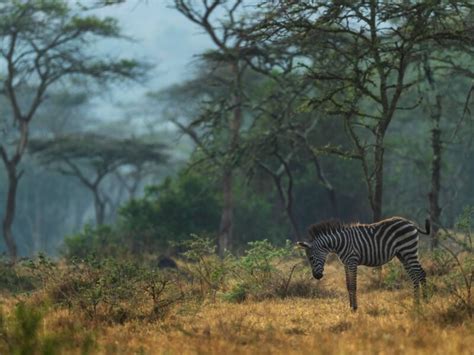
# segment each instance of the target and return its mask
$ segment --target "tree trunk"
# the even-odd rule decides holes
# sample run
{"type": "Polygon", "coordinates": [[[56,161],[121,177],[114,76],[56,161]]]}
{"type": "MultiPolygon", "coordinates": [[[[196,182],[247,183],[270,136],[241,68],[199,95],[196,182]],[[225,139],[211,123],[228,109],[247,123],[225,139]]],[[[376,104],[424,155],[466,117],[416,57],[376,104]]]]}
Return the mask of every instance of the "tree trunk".
{"type": "MultiPolygon", "coordinates": [[[[223,196],[223,207],[220,224],[218,240],[218,251],[220,256],[223,257],[226,249],[229,249],[232,243],[233,233],[233,211],[234,207],[233,202],[233,162],[224,161],[224,168],[222,180],[223,196]]],[[[235,152],[238,147],[242,115],[242,98],[241,77],[239,64],[239,60],[234,60],[231,64],[231,68],[233,73],[235,82],[234,81],[233,106],[233,111],[229,123],[230,143],[229,148],[229,152],[232,159],[235,152]]]]}
{"type": "Polygon", "coordinates": [[[97,188],[93,190],[94,198],[94,204],[96,220],[96,225],[99,226],[103,224],[104,224],[105,212],[105,204],[100,197],[99,193],[98,188],[97,188]]]}
{"type": "Polygon", "coordinates": [[[286,207],[288,208],[285,208],[287,215],[291,223],[293,231],[292,242],[298,242],[296,241],[300,240],[301,234],[292,209],[291,207],[286,207]]]}
{"type": "Polygon", "coordinates": [[[282,163],[288,179],[288,182],[286,196],[286,203],[285,200],[285,196],[280,185],[282,202],[284,203],[285,209],[292,226],[294,232],[294,236],[293,241],[294,243],[300,239],[300,232],[296,218],[294,214],[293,205],[294,198],[293,191],[293,179],[291,171],[288,163],[279,155],[280,162],[282,163]]]}
{"type": "Polygon", "coordinates": [[[431,140],[433,156],[431,164],[432,165],[431,178],[431,189],[428,195],[430,207],[430,220],[432,228],[431,237],[431,242],[430,246],[432,251],[438,247],[438,238],[437,234],[439,227],[439,221],[441,213],[441,208],[439,202],[441,171],[441,159],[442,149],[440,123],[442,106],[441,99],[441,95],[436,95],[436,104],[435,109],[432,113],[431,117],[433,121],[433,126],[431,140]]]}
{"type": "MultiPolygon", "coordinates": [[[[382,218],[383,187],[383,179],[384,147],[383,142],[384,134],[377,130],[376,142],[374,156],[374,175],[375,179],[374,186],[374,190],[372,195],[373,199],[371,206],[372,206],[373,218],[373,222],[379,222],[382,218]]],[[[376,270],[378,281],[378,286],[381,287],[383,280],[383,266],[377,266],[376,270]]]]}
{"type": "Polygon", "coordinates": [[[19,126],[20,137],[16,145],[16,149],[11,159],[8,158],[7,153],[4,148],[0,145],[0,154],[7,172],[8,186],[7,199],[5,209],[5,214],[3,219],[2,228],[5,242],[12,262],[16,262],[17,256],[17,246],[12,231],[12,226],[14,221],[16,208],[16,199],[17,189],[22,173],[23,172],[17,173],[17,167],[21,160],[27,146],[29,137],[28,126],[28,121],[18,118],[16,120],[19,126]]]}
{"type": "Polygon", "coordinates": [[[17,175],[16,169],[16,165],[11,162],[5,164],[7,169],[8,182],[8,186],[7,199],[5,209],[5,214],[3,219],[3,223],[2,227],[5,243],[10,257],[13,262],[16,262],[17,256],[17,246],[12,233],[12,227],[15,215],[16,203],[16,196],[18,183],[20,179],[21,175],[17,175]]]}
{"type": "Polygon", "coordinates": [[[374,183],[373,200],[371,204],[373,215],[373,222],[379,222],[382,218],[382,213],[383,191],[383,176],[384,154],[383,137],[383,133],[378,132],[376,140],[375,150],[374,155],[374,183]]]}
{"type": "Polygon", "coordinates": [[[223,205],[220,223],[218,239],[218,250],[219,256],[223,257],[226,250],[228,250],[232,241],[233,227],[233,193],[232,189],[233,183],[233,175],[231,170],[225,171],[222,179],[223,199],[223,205]]]}

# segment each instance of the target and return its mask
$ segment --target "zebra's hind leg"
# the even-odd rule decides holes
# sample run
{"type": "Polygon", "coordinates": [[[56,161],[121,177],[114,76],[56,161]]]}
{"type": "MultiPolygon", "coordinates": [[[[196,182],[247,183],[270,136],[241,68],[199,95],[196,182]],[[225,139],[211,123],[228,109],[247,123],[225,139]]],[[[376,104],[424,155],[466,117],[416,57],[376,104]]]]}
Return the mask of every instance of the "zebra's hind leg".
{"type": "Polygon", "coordinates": [[[422,286],[423,298],[427,300],[426,279],[426,274],[418,260],[417,255],[404,256],[397,254],[398,259],[400,260],[408,274],[410,278],[413,283],[415,304],[419,305],[420,301],[420,295],[419,292],[421,282],[422,286]]]}
{"type": "Polygon", "coordinates": [[[427,302],[428,300],[428,293],[426,279],[426,273],[420,264],[421,275],[420,276],[420,281],[422,288],[422,296],[424,301],[427,302]]]}
{"type": "Polygon", "coordinates": [[[357,297],[356,293],[357,289],[357,265],[355,264],[349,264],[345,266],[346,284],[349,295],[349,297],[350,305],[353,311],[356,311],[358,307],[357,306],[357,297]]]}

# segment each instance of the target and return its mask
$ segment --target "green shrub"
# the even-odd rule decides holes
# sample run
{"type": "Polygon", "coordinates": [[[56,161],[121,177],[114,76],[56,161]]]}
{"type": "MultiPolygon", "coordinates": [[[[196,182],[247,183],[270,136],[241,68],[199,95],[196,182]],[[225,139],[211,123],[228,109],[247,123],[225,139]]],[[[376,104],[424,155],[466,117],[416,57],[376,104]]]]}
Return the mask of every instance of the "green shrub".
{"type": "Polygon", "coordinates": [[[244,301],[248,298],[249,294],[249,292],[245,284],[241,283],[237,284],[231,288],[231,290],[223,294],[223,299],[229,302],[239,303],[244,301]]]}
{"type": "Polygon", "coordinates": [[[401,263],[397,262],[394,260],[387,264],[384,268],[384,276],[382,281],[383,287],[392,290],[398,289],[402,288],[403,283],[409,280],[408,276],[401,263]]]}
{"type": "Polygon", "coordinates": [[[167,247],[169,241],[181,241],[189,238],[190,234],[207,234],[218,229],[220,215],[220,207],[214,184],[209,178],[202,175],[181,173],[174,180],[168,179],[159,186],[152,186],[147,188],[145,197],[141,199],[131,200],[120,209],[120,225],[128,232],[130,237],[134,239],[142,239],[146,237],[144,247],[149,248],[150,244],[159,247],[167,247]]]}
{"type": "Polygon", "coordinates": [[[0,292],[17,293],[28,292],[34,290],[37,286],[38,280],[32,275],[27,270],[24,266],[24,263],[13,265],[5,260],[0,259],[0,292]]]}
{"type": "Polygon", "coordinates": [[[114,226],[85,227],[81,232],[66,238],[64,242],[64,255],[68,258],[85,259],[90,256],[120,258],[134,256],[141,256],[146,253],[161,252],[169,247],[169,242],[181,241],[189,238],[191,233],[206,234],[216,231],[219,225],[220,211],[219,203],[214,186],[208,178],[201,175],[181,173],[174,180],[168,179],[159,186],[151,186],[146,189],[145,197],[138,199],[132,199],[119,209],[119,220],[114,226]]]}
{"type": "Polygon", "coordinates": [[[300,287],[305,283],[300,277],[295,284],[295,276],[301,273],[303,266],[301,255],[297,252],[289,241],[282,247],[277,247],[273,245],[267,240],[262,240],[248,243],[249,247],[241,258],[234,259],[232,271],[235,280],[237,280],[229,292],[224,295],[224,299],[231,301],[240,302],[248,298],[259,299],[270,298],[274,297],[283,298],[293,294],[309,296],[312,292],[310,287],[300,287]],[[292,285],[297,285],[296,289],[292,285]]]}
{"type": "Polygon", "coordinates": [[[195,235],[191,235],[191,239],[186,240],[176,244],[176,246],[183,250],[182,255],[184,258],[181,269],[185,272],[192,284],[197,283],[199,288],[199,294],[202,299],[209,294],[214,300],[218,291],[226,287],[226,278],[229,274],[230,267],[233,262],[233,256],[228,254],[222,260],[217,254],[216,249],[216,244],[214,240],[210,238],[202,237],[195,235]]]}
{"type": "Polygon", "coordinates": [[[464,209],[461,215],[457,220],[455,225],[456,229],[462,236],[461,238],[457,238],[456,240],[458,244],[462,249],[471,253],[474,251],[473,248],[472,231],[474,227],[474,206],[468,206],[464,208],[464,209]]]}
{"type": "Polygon", "coordinates": [[[89,320],[100,321],[111,323],[122,323],[129,319],[144,318],[155,318],[163,316],[171,305],[182,297],[171,276],[139,265],[130,261],[113,259],[91,259],[85,262],[74,261],[50,274],[49,279],[44,285],[51,302],[55,305],[68,307],[70,309],[77,310],[89,320]]]}
{"type": "Polygon", "coordinates": [[[65,350],[76,346],[78,335],[80,333],[80,346],[83,354],[87,354],[91,352],[95,346],[94,341],[90,334],[82,332],[78,329],[72,334],[63,331],[52,334],[48,334],[45,330],[43,319],[47,310],[29,305],[23,302],[19,302],[15,307],[13,314],[8,317],[0,312],[0,353],[4,354],[33,355],[38,354],[47,355],[60,354],[65,350]]]}
{"type": "Polygon", "coordinates": [[[474,224],[474,207],[466,207],[457,222],[454,231],[446,231],[440,244],[443,251],[438,251],[434,256],[434,260],[437,265],[437,269],[445,270],[449,268],[449,272],[442,272],[440,279],[442,286],[454,299],[453,309],[466,314],[472,318],[474,311],[474,297],[473,293],[474,273],[474,256],[472,246],[472,228],[474,224]]]}
{"type": "Polygon", "coordinates": [[[105,225],[94,227],[86,225],[82,231],[74,235],[65,238],[63,252],[64,256],[69,259],[86,259],[92,256],[111,257],[117,257],[124,256],[130,252],[125,243],[125,239],[123,234],[116,231],[113,227],[105,225]]]}

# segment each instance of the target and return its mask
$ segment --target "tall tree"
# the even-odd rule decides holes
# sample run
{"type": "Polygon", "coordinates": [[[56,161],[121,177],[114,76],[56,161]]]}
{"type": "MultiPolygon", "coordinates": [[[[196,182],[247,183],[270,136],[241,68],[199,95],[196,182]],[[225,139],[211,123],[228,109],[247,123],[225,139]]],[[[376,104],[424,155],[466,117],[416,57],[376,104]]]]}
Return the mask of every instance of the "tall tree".
{"type": "Polygon", "coordinates": [[[3,92],[9,104],[11,129],[13,137],[8,143],[4,141],[0,147],[0,155],[7,172],[8,184],[5,213],[2,228],[4,239],[10,256],[14,261],[18,253],[12,230],[12,226],[15,216],[17,188],[23,172],[19,167],[29,143],[30,126],[39,108],[46,99],[49,89],[60,81],[69,77],[88,77],[102,82],[117,78],[134,78],[141,74],[141,70],[135,61],[104,59],[92,52],[92,46],[99,38],[117,38],[121,36],[118,25],[114,19],[108,18],[101,19],[94,16],[84,16],[73,9],[68,1],[49,0],[39,1],[4,1],[0,6],[0,36],[2,40],[0,50],[0,58],[3,62],[1,79],[3,83],[3,92]],[[23,100],[25,92],[33,93],[23,100]]]}
{"type": "Polygon", "coordinates": [[[219,254],[223,255],[224,251],[230,247],[233,237],[233,225],[234,205],[233,184],[235,169],[235,154],[238,150],[243,120],[243,107],[245,99],[242,82],[247,66],[245,58],[247,51],[243,38],[238,34],[244,24],[240,13],[242,9],[242,0],[223,1],[219,0],[202,0],[198,2],[187,0],[175,0],[175,8],[189,20],[201,27],[209,36],[218,49],[205,53],[205,57],[221,68],[227,68],[228,76],[221,78],[229,93],[229,97],[218,105],[218,111],[214,110],[213,115],[209,115],[207,120],[202,120],[203,116],[189,125],[179,124],[180,128],[192,138],[199,146],[204,147],[203,143],[198,141],[198,136],[195,131],[195,127],[212,126],[211,121],[218,117],[220,129],[224,128],[227,142],[221,145],[221,152],[209,152],[214,161],[220,166],[221,174],[221,185],[223,197],[223,205],[218,236],[218,246],[219,254]]]}

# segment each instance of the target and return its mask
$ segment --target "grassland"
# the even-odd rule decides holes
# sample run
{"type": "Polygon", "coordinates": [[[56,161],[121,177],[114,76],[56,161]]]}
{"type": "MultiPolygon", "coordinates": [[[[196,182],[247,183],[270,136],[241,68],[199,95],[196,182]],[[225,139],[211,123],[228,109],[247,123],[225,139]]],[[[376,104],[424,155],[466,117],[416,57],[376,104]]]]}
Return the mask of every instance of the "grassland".
{"type": "MultiPolygon", "coordinates": [[[[51,305],[51,293],[46,286],[27,294],[3,294],[1,300],[3,311],[7,320],[11,317],[18,302],[23,301],[31,306],[47,310],[41,319],[37,345],[56,337],[56,343],[65,342],[58,353],[143,354],[310,354],[472,354],[474,347],[474,321],[461,309],[451,291],[442,288],[441,276],[434,275],[430,276],[431,294],[429,302],[418,307],[414,306],[409,282],[405,278],[377,287],[374,272],[362,268],[359,279],[359,310],[355,313],[349,310],[342,268],[338,262],[332,262],[326,269],[325,277],[321,281],[311,280],[307,268],[302,268],[299,282],[303,281],[318,291],[310,297],[272,297],[259,300],[250,298],[239,303],[225,301],[221,290],[213,297],[201,298],[192,296],[192,289],[187,287],[185,296],[168,307],[165,313],[156,318],[134,317],[118,322],[111,322],[104,319],[86,317],[75,306],[69,307],[51,305]]],[[[390,279],[393,270],[384,270],[384,280],[390,279]]],[[[150,307],[146,302],[139,302],[132,307],[150,307]]],[[[53,341],[48,348],[49,353],[56,353],[53,341]]]]}
{"type": "Polygon", "coordinates": [[[472,354],[474,346],[474,324],[470,321],[449,325],[435,321],[440,312],[445,312],[443,301],[434,299],[433,303],[418,312],[412,310],[404,292],[380,292],[365,294],[368,299],[363,302],[364,307],[355,314],[349,311],[346,302],[341,298],[321,300],[313,300],[297,298],[238,304],[219,303],[199,306],[186,305],[176,308],[164,322],[144,325],[135,323],[107,328],[99,341],[102,348],[125,353],[136,352],[182,354],[202,354],[245,353],[249,354],[298,353],[310,354],[325,353],[375,353],[398,354],[402,353],[451,354],[472,354]]]}

